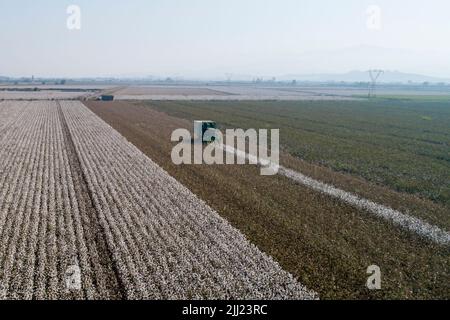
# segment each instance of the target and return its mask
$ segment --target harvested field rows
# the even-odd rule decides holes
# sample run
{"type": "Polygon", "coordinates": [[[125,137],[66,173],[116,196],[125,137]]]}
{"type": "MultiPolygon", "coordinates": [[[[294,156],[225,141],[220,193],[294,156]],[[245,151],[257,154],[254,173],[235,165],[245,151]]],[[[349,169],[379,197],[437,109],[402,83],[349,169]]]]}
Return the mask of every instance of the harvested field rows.
{"type": "MultiPolygon", "coordinates": [[[[383,219],[369,211],[293,180],[280,173],[272,177],[261,176],[257,166],[207,165],[175,165],[171,160],[171,151],[174,145],[170,138],[173,130],[180,128],[192,130],[192,119],[186,116],[187,120],[158,111],[163,103],[165,111],[170,109],[170,103],[119,102],[86,102],[88,107],[202,199],[261,249],[272,257],[310,289],[317,291],[322,299],[399,299],[448,298],[450,294],[448,284],[450,280],[449,266],[450,260],[449,247],[440,245],[383,219]],[[368,290],[365,286],[367,278],[367,266],[377,264],[382,269],[382,290],[368,290]]],[[[449,230],[445,220],[449,212],[427,201],[418,199],[410,195],[396,193],[354,178],[303,162],[281,152],[281,163],[284,167],[303,173],[307,176],[376,203],[385,205],[445,230],[449,230]]],[[[190,111],[190,107],[184,104],[179,109],[187,115],[190,111]]],[[[221,119],[212,115],[211,119],[221,119]]],[[[201,114],[194,117],[203,118],[201,114]]]]}
{"type": "Polygon", "coordinates": [[[250,243],[214,211],[164,171],[79,102],[43,102],[0,102],[0,238],[0,298],[55,299],[142,298],[276,298],[314,298],[316,294],[307,290],[270,258],[250,243]],[[79,269],[81,277],[80,291],[67,285],[68,271],[79,269]]]}

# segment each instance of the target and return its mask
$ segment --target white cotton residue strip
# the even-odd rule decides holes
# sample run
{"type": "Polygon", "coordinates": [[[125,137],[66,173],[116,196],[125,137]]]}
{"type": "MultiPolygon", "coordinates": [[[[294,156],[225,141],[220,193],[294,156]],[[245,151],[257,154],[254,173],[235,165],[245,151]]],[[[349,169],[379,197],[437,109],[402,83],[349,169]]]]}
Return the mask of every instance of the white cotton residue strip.
{"type": "Polygon", "coordinates": [[[279,174],[289,178],[298,183],[320,192],[338,199],[354,207],[358,208],[382,218],[390,221],[394,224],[428,239],[440,245],[450,245],[450,233],[434,225],[432,225],[420,219],[400,212],[388,207],[363,198],[351,193],[314,179],[304,175],[298,172],[284,167],[277,164],[273,164],[268,161],[246,153],[233,147],[226,145],[220,147],[226,152],[236,154],[237,157],[243,157],[252,161],[258,162],[258,164],[265,167],[270,166],[277,169],[279,174]]]}

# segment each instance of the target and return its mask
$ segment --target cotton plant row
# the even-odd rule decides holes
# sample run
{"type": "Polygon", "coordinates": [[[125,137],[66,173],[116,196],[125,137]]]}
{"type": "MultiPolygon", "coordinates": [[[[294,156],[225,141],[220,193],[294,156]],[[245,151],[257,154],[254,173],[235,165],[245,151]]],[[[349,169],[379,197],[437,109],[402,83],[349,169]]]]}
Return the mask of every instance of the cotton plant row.
{"type": "Polygon", "coordinates": [[[248,299],[261,298],[286,299],[317,298],[316,294],[306,289],[269,257],[260,251],[208,206],[175,180],[79,102],[70,101],[60,102],[47,101],[33,102],[17,102],[0,102],[0,298],[53,299],[104,299],[125,298],[132,299],[225,298],[248,299]]]}
{"type": "Polygon", "coordinates": [[[6,138],[6,133],[10,127],[12,127],[15,123],[20,122],[21,117],[25,111],[28,104],[28,102],[18,102],[4,101],[0,103],[0,141],[6,138]]]}
{"type": "MultiPolygon", "coordinates": [[[[18,125],[11,128],[3,135],[1,151],[1,180],[0,233],[0,248],[1,268],[0,281],[1,289],[0,294],[4,295],[13,288],[18,287],[18,282],[26,282],[29,275],[21,274],[21,271],[28,262],[27,251],[24,247],[28,241],[38,241],[27,233],[33,233],[32,225],[35,220],[34,211],[39,210],[40,198],[42,194],[43,163],[46,131],[42,129],[45,125],[45,106],[38,108],[27,108],[28,116],[16,122],[18,125]]],[[[17,105],[18,109],[24,108],[23,103],[17,105]]],[[[20,294],[16,290],[12,296],[20,294]]]]}
{"type": "Polygon", "coordinates": [[[0,252],[0,295],[4,298],[67,298],[79,295],[64,290],[63,271],[75,256],[78,250],[74,247],[70,232],[75,225],[72,220],[74,209],[67,191],[70,186],[68,179],[68,167],[64,160],[64,146],[59,122],[54,103],[46,102],[32,103],[16,103],[16,108],[26,116],[16,119],[14,126],[7,131],[2,141],[1,168],[0,235],[1,239],[0,252]],[[68,248],[72,248],[70,254],[68,248]]]}
{"type": "Polygon", "coordinates": [[[112,279],[104,276],[104,270],[110,268],[98,255],[93,232],[90,228],[90,222],[93,218],[79,206],[80,198],[76,191],[79,187],[73,175],[61,120],[56,103],[52,102],[16,103],[16,109],[27,115],[22,119],[15,119],[15,125],[2,136],[0,174],[1,179],[0,222],[0,297],[4,298],[71,299],[94,298],[109,298],[107,287],[112,279]],[[80,290],[70,290],[67,285],[67,270],[74,266],[83,270],[82,278],[83,282],[80,290]]]}

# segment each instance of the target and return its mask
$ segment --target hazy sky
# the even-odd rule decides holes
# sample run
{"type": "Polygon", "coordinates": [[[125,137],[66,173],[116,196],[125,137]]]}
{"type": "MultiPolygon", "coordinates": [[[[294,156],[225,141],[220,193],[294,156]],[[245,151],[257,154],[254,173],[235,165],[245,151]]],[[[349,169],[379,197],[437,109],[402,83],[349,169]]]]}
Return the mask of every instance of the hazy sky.
{"type": "Polygon", "coordinates": [[[21,76],[65,76],[158,75],[194,77],[225,77],[224,73],[275,76],[287,74],[334,73],[379,68],[446,77],[450,78],[450,1],[446,0],[372,0],[196,0],[75,0],[71,1],[53,0],[0,0],[0,75],[21,76]],[[73,4],[81,8],[81,30],[67,29],[67,7],[73,4]],[[367,10],[370,5],[377,5],[381,10],[380,19],[368,14],[367,10]],[[376,24],[367,25],[368,19],[376,24]]]}

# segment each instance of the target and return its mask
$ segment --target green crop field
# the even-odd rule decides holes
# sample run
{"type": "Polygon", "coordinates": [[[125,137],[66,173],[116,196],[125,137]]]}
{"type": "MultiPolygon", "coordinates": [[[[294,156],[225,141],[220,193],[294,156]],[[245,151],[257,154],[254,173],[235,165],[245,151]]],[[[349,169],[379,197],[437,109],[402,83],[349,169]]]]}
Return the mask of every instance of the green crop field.
{"type": "Polygon", "coordinates": [[[217,121],[221,128],[279,128],[282,150],[313,163],[329,167],[337,171],[361,177],[369,181],[386,186],[394,190],[413,194],[432,200],[450,207],[450,101],[445,99],[397,98],[390,97],[368,101],[298,101],[294,102],[282,101],[236,102],[232,101],[192,102],[146,102],[151,106],[172,115],[192,120],[197,119],[209,119],[217,121]]]}

